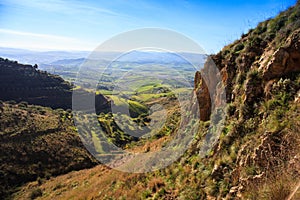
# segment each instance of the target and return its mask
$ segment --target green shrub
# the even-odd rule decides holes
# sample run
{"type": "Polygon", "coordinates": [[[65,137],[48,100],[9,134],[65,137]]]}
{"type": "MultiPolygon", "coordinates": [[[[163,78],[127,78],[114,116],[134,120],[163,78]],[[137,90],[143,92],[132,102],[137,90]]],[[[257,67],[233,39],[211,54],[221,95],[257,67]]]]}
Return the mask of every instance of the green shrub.
{"type": "Polygon", "coordinates": [[[227,112],[229,116],[235,115],[234,114],[236,110],[236,106],[232,104],[229,104],[228,109],[227,107],[227,112]]]}
{"type": "Polygon", "coordinates": [[[142,104],[136,101],[128,100],[129,108],[129,110],[130,116],[134,118],[140,116],[142,114],[148,114],[148,108],[142,104]]]}
{"type": "Polygon", "coordinates": [[[244,44],[242,43],[240,43],[236,45],[234,49],[234,52],[237,53],[244,49],[244,44]]]}
{"type": "Polygon", "coordinates": [[[42,196],[43,194],[42,190],[40,188],[36,188],[38,189],[35,189],[31,192],[30,197],[30,199],[36,199],[38,197],[42,196]]]}
{"type": "Polygon", "coordinates": [[[254,36],[256,37],[251,38],[249,43],[250,47],[254,47],[259,46],[262,41],[262,39],[258,36],[254,36]]]}
{"type": "Polygon", "coordinates": [[[260,35],[265,32],[267,31],[267,26],[264,25],[266,24],[261,24],[256,28],[254,33],[260,35]]]}
{"type": "Polygon", "coordinates": [[[24,101],[23,101],[19,103],[18,106],[23,108],[27,108],[28,107],[28,103],[24,101]]]}
{"type": "Polygon", "coordinates": [[[269,22],[268,27],[268,31],[271,32],[275,32],[275,33],[279,31],[285,24],[287,20],[287,16],[283,16],[279,15],[279,16],[269,22]]]}
{"type": "Polygon", "coordinates": [[[245,168],[245,172],[247,175],[251,175],[252,176],[257,174],[257,167],[253,165],[249,165],[251,166],[246,166],[245,168]]]}
{"type": "Polygon", "coordinates": [[[219,190],[218,183],[210,179],[206,181],[206,187],[204,188],[207,193],[212,196],[216,196],[218,194],[219,190]]]}

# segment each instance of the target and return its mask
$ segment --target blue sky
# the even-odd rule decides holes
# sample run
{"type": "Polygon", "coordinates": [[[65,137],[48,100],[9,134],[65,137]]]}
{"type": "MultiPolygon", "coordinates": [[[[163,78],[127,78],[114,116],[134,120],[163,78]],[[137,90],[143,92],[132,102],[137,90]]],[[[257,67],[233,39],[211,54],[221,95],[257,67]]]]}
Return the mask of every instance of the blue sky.
{"type": "Polygon", "coordinates": [[[93,50],[100,44],[113,36],[123,32],[135,29],[148,27],[165,28],[173,30],[188,36],[205,49],[207,53],[216,53],[225,45],[239,38],[242,33],[254,27],[260,22],[274,16],[292,5],[296,4],[296,0],[234,0],[230,1],[212,0],[176,0],[172,1],[162,0],[88,0],[84,1],[72,0],[0,0],[0,46],[31,49],[74,50],[93,50]]]}

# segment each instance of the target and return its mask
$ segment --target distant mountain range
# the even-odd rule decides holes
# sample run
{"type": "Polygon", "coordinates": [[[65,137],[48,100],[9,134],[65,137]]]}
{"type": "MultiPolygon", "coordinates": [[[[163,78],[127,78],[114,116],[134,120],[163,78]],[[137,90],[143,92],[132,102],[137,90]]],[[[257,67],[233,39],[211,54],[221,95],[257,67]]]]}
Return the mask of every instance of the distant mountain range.
{"type": "Polygon", "coordinates": [[[11,60],[16,60],[21,63],[28,64],[32,64],[32,65],[36,64],[40,65],[41,64],[48,64],[54,62],[58,60],[71,59],[86,58],[89,54],[91,52],[85,51],[47,51],[41,52],[43,51],[37,51],[22,49],[0,47],[0,57],[5,58],[7,58],[11,60]]]}
{"type": "Polygon", "coordinates": [[[181,52],[177,53],[166,52],[146,51],[132,51],[127,53],[113,52],[100,52],[98,53],[85,51],[45,51],[45,52],[11,48],[0,47],[0,57],[7,58],[11,60],[16,60],[22,63],[26,64],[51,65],[79,65],[83,63],[89,56],[92,53],[92,59],[98,60],[109,61],[116,60],[119,62],[126,62],[149,63],[185,63],[190,62],[200,64],[205,62],[206,56],[202,54],[181,52]]]}

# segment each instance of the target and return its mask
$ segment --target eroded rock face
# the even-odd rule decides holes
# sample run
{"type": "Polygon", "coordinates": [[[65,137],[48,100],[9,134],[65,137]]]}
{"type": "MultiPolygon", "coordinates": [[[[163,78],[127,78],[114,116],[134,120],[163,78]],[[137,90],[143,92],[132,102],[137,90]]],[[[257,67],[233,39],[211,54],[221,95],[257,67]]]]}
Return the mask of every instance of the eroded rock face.
{"type": "Polygon", "coordinates": [[[267,97],[270,89],[268,86],[271,86],[274,79],[277,79],[295,72],[300,72],[300,29],[298,29],[290,36],[287,39],[282,47],[278,48],[272,46],[268,46],[263,53],[255,54],[251,52],[241,56],[241,63],[237,62],[234,56],[228,57],[227,59],[223,59],[218,55],[214,55],[208,59],[202,71],[197,73],[195,76],[195,91],[199,102],[200,114],[201,115],[200,119],[203,121],[209,120],[209,116],[216,105],[220,104],[218,101],[220,95],[219,94],[222,90],[218,89],[217,82],[214,78],[218,72],[214,69],[220,69],[220,76],[226,92],[226,102],[229,103],[233,101],[235,97],[240,95],[233,90],[234,83],[236,85],[238,80],[237,74],[243,74],[244,77],[250,69],[256,69],[257,65],[261,67],[257,68],[259,73],[258,78],[247,77],[244,85],[243,98],[244,103],[251,106],[252,105],[261,98],[267,97]],[[261,55],[261,59],[255,62],[255,57],[261,55]],[[217,66],[214,65],[215,62],[217,66]]]}
{"type": "Polygon", "coordinates": [[[208,57],[208,58],[201,72],[196,72],[194,82],[195,94],[196,94],[199,106],[200,118],[201,121],[205,121],[209,120],[211,116],[217,109],[225,107],[226,99],[226,88],[223,83],[223,76],[222,71],[219,71],[220,68],[215,64],[214,58],[208,57]]]}
{"type": "Polygon", "coordinates": [[[196,72],[195,77],[195,91],[197,98],[197,99],[199,106],[200,120],[202,121],[206,121],[210,119],[211,109],[211,102],[210,95],[208,87],[206,83],[202,77],[200,73],[201,72],[196,72]]]}
{"type": "Polygon", "coordinates": [[[260,70],[263,74],[263,78],[266,80],[270,80],[276,78],[281,77],[290,73],[295,72],[299,72],[300,70],[300,30],[297,30],[288,38],[284,46],[276,50],[270,57],[266,57],[265,59],[271,59],[267,62],[267,66],[261,65],[260,70]]]}

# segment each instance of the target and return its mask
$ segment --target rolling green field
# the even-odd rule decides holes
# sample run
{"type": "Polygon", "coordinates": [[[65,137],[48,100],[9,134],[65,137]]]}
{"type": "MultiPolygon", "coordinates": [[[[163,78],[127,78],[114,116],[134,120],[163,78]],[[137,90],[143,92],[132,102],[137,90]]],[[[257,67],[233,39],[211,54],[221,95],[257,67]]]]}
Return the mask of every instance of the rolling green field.
{"type": "Polygon", "coordinates": [[[177,116],[175,120],[168,120],[178,107],[176,107],[183,98],[190,99],[189,97],[192,92],[195,67],[187,64],[170,64],[146,63],[114,62],[107,67],[107,62],[93,61],[86,64],[80,67],[77,66],[73,68],[69,66],[65,69],[61,68],[64,78],[68,80],[72,80],[75,86],[74,90],[81,89],[103,95],[111,102],[112,113],[100,113],[97,117],[98,124],[89,123],[95,118],[91,115],[87,114],[82,118],[77,119],[77,124],[88,144],[96,154],[103,154],[106,150],[104,139],[112,144],[118,144],[119,147],[126,148],[135,142],[153,138],[162,137],[171,133],[181,116],[177,116]],[[79,73],[74,73],[78,70],[79,68],[79,73]]]}

